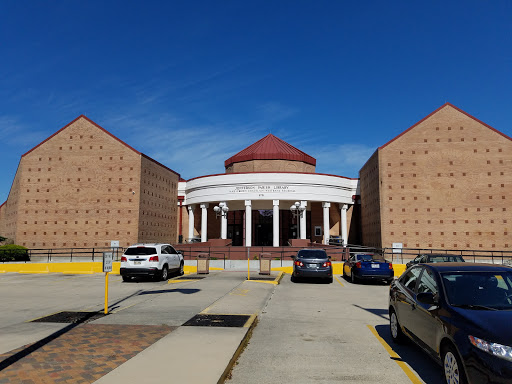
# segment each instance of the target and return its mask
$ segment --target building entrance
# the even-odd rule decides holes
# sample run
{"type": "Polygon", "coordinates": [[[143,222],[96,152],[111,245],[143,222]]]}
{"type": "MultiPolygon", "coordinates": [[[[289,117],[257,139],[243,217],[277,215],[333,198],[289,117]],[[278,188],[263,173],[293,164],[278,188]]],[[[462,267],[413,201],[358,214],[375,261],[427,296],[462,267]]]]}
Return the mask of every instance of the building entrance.
{"type": "Polygon", "coordinates": [[[242,246],[244,241],[244,226],[243,222],[244,218],[244,211],[233,211],[228,213],[227,238],[232,240],[232,246],[242,246]]]}

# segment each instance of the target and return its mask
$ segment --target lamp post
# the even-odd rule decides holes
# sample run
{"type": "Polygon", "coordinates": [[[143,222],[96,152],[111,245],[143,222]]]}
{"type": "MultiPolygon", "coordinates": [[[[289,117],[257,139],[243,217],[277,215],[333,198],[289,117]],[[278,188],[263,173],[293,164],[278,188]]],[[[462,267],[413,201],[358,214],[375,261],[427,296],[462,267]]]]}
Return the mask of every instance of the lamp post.
{"type": "Polygon", "coordinates": [[[302,215],[302,213],[306,208],[302,206],[301,205],[299,202],[295,202],[290,208],[291,211],[293,215],[297,220],[297,239],[301,238],[300,237],[300,219],[302,215]]]}
{"type": "Polygon", "coordinates": [[[214,207],[213,209],[216,214],[217,219],[220,215],[221,217],[221,239],[226,239],[227,237],[227,213],[229,210],[229,208],[225,202],[220,202],[219,205],[214,207]]]}

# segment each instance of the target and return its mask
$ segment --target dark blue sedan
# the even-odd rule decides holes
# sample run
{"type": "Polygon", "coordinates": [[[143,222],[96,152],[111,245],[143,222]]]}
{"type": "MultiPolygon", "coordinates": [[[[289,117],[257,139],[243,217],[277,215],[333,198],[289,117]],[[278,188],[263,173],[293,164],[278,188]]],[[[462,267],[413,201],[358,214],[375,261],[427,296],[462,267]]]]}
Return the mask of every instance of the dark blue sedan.
{"type": "Polygon", "coordinates": [[[394,278],[394,270],[391,262],[387,261],[378,255],[368,254],[353,254],[343,265],[343,278],[350,279],[353,284],[364,279],[385,281],[389,284],[394,278]]]}
{"type": "Polygon", "coordinates": [[[445,382],[449,384],[512,383],[512,268],[488,264],[462,263],[436,263],[413,266],[391,285],[389,300],[390,332],[393,340],[398,343],[406,339],[412,340],[442,365],[444,370],[445,382]]]}

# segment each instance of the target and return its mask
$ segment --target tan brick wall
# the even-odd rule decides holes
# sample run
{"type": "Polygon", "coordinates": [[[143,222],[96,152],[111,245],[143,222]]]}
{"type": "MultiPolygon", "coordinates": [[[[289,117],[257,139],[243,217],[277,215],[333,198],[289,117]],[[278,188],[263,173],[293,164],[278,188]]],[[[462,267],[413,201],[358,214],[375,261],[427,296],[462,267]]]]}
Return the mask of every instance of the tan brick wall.
{"type": "Polygon", "coordinates": [[[1,235],[7,238],[15,240],[18,224],[18,209],[19,205],[20,185],[20,171],[19,166],[12,184],[10,192],[7,200],[0,209],[0,235],[1,235]]]}
{"type": "Polygon", "coordinates": [[[226,169],[226,173],[262,172],[269,172],[273,171],[278,172],[294,172],[315,173],[315,166],[303,162],[283,160],[252,160],[239,163],[235,163],[226,169]]]}
{"type": "Polygon", "coordinates": [[[368,246],[381,247],[381,209],[380,178],[379,153],[377,150],[370,158],[360,171],[361,216],[362,244],[368,246]]]}
{"type": "MultiPolygon", "coordinates": [[[[512,141],[453,108],[446,106],[379,151],[381,174],[381,201],[382,245],[387,248],[394,242],[403,242],[405,247],[459,249],[506,249],[512,247],[510,228],[512,221],[512,210],[509,203],[512,198],[512,141]]],[[[363,188],[365,184],[361,173],[361,193],[364,202],[363,188]]]]}
{"type": "Polygon", "coordinates": [[[138,242],[166,242],[175,243],[178,223],[177,190],[179,176],[165,167],[142,155],[141,159],[140,188],[140,202],[139,219],[138,242]]]}
{"type": "Polygon", "coordinates": [[[27,154],[20,161],[21,176],[18,216],[18,227],[16,243],[32,248],[109,246],[111,240],[119,240],[122,247],[135,242],[137,235],[138,196],[131,192],[138,184],[140,169],[140,155],[135,152],[85,119],[80,118],[27,154]]]}
{"type": "Polygon", "coordinates": [[[0,225],[7,229],[7,237],[12,233],[16,243],[31,248],[56,248],[110,246],[110,240],[119,240],[121,248],[140,241],[146,237],[139,237],[139,213],[142,207],[147,214],[144,218],[145,225],[157,229],[149,232],[157,234],[156,238],[167,241],[173,240],[176,232],[176,204],[178,175],[153,161],[144,157],[85,118],[80,117],[26,154],[22,156],[0,225]],[[168,183],[164,192],[161,185],[155,185],[164,175],[168,183]],[[147,174],[143,180],[150,184],[143,184],[141,178],[141,166],[155,177],[147,174]],[[143,185],[152,196],[141,201],[143,185]]]}

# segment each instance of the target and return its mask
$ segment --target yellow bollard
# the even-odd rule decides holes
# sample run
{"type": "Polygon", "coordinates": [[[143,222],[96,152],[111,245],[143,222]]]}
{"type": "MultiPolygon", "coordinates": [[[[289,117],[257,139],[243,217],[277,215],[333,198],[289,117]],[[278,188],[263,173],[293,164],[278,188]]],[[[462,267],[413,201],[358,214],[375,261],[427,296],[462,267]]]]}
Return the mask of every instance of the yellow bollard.
{"type": "Polygon", "coordinates": [[[110,273],[106,272],[105,275],[105,302],[104,313],[105,315],[108,314],[108,274],[110,273]]]}

